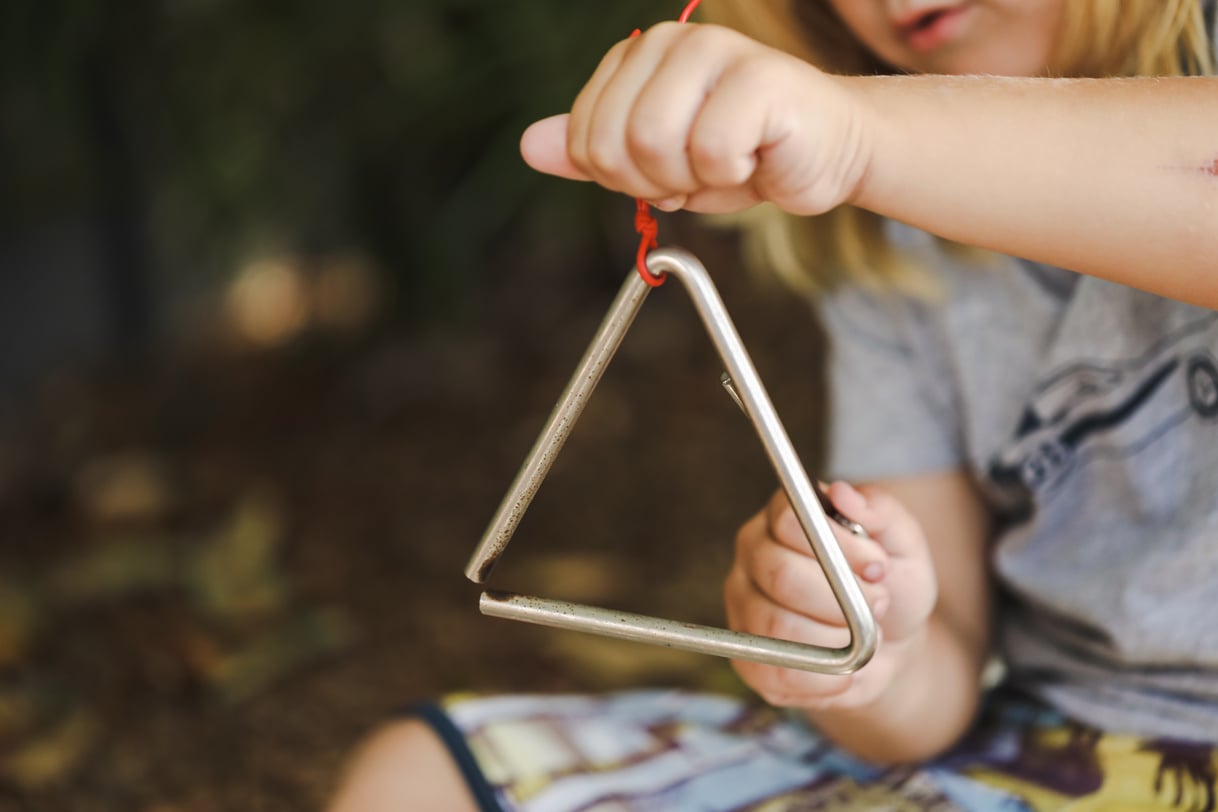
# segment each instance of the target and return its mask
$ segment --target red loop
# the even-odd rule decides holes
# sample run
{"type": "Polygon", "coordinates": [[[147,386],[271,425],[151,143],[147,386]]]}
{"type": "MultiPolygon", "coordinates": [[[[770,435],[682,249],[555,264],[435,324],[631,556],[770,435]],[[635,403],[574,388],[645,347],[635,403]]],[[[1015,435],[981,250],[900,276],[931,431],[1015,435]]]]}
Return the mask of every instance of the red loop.
{"type": "Polygon", "coordinates": [[[678,22],[683,23],[687,22],[693,12],[701,2],[701,0],[691,0],[686,6],[678,19],[678,22]]]}
{"type": "Polygon", "coordinates": [[[658,223],[650,212],[649,205],[643,199],[636,199],[635,229],[640,235],[640,242],[636,259],[636,266],[639,273],[644,282],[653,287],[657,287],[663,284],[666,278],[666,274],[652,274],[646,264],[646,255],[649,250],[657,247],[658,223]]]}
{"type": "MultiPolygon", "coordinates": [[[[664,273],[657,275],[651,273],[646,264],[646,255],[649,250],[657,247],[658,224],[650,212],[648,203],[641,199],[636,199],[635,229],[640,235],[640,242],[636,259],[636,267],[641,278],[650,286],[657,287],[663,284],[666,278],[664,273]]],[[[678,19],[679,23],[685,23],[702,0],[692,0],[685,7],[678,19]]],[[[631,38],[638,37],[642,31],[636,28],[631,34],[631,38]]]]}

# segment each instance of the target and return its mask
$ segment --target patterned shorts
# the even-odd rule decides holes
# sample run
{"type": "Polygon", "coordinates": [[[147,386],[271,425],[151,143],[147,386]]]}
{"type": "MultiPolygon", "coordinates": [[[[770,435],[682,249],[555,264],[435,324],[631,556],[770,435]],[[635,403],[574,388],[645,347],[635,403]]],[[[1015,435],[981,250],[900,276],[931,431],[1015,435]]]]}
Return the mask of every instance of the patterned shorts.
{"type": "Polygon", "coordinates": [[[735,698],[673,691],[646,691],[593,696],[550,696],[452,697],[439,704],[416,707],[412,713],[430,723],[446,742],[482,809],[530,812],[655,812],[662,810],[789,812],[817,810],[1092,810],[1121,811],[1166,809],[1214,812],[1218,758],[1212,745],[1104,734],[1071,722],[1033,702],[1005,697],[990,700],[973,732],[947,756],[920,767],[880,768],[857,761],[836,748],[793,714],[735,698]]]}

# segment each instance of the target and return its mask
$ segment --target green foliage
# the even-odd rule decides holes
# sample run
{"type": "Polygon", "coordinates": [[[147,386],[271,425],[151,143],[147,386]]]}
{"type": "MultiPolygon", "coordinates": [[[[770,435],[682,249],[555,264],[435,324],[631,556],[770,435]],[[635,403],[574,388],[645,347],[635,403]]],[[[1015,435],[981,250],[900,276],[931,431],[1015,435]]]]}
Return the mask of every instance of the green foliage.
{"type": "Polygon", "coordinates": [[[524,167],[517,154],[518,135],[531,119],[565,109],[608,46],[637,26],[675,17],[681,3],[453,0],[127,0],[118,4],[79,0],[14,0],[0,5],[0,91],[6,112],[0,151],[17,159],[0,164],[0,180],[6,187],[0,225],[23,226],[107,205],[107,189],[118,183],[140,199],[151,252],[163,274],[225,274],[249,252],[363,250],[396,277],[406,310],[422,314],[451,302],[486,273],[492,247],[510,228],[533,234],[530,224],[557,218],[556,238],[578,244],[595,239],[601,228],[597,213],[611,196],[536,176],[524,167]]]}

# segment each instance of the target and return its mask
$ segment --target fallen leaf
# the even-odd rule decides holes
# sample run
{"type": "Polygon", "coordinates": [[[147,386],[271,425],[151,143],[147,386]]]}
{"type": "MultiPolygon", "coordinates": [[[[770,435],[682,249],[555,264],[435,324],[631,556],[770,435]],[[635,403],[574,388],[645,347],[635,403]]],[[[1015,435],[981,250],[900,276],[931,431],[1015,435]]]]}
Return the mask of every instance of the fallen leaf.
{"type": "Polygon", "coordinates": [[[150,453],[136,450],[93,460],[83,465],[74,482],[77,498],[85,513],[96,520],[103,522],[154,518],[163,514],[172,502],[172,491],[164,464],[150,453]]]}
{"type": "Polygon", "coordinates": [[[282,518],[273,500],[264,493],[255,493],[241,502],[228,522],[200,548],[189,566],[188,580],[197,604],[211,615],[222,618],[267,615],[284,606],[289,595],[288,584],[277,559],[282,533],[282,518]]]}
{"type": "Polygon", "coordinates": [[[208,676],[217,695],[226,703],[236,703],[261,692],[299,667],[346,646],[354,637],[354,625],[345,612],[334,607],[304,611],[256,638],[240,650],[218,659],[208,676]]]}
{"type": "Polygon", "coordinates": [[[100,737],[101,725],[96,716],[86,709],[78,708],[43,733],[6,756],[0,769],[5,778],[26,790],[35,790],[66,780],[81,762],[100,737]]]}
{"type": "Polygon", "coordinates": [[[122,596],[138,592],[175,586],[179,582],[178,564],[172,547],[165,539],[145,537],[114,540],[105,542],[94,548],[80,551],[53,569],[48,576],[48,586],[55,599],[61,602],[79,602],[122,596]]]}
{"type": "Polygon", "coordinates": [[[0,582],[0,666],[15,665],[23,660],[42,623],[44,611],[32,588],[22,588],[10,583],[0,582]]]}

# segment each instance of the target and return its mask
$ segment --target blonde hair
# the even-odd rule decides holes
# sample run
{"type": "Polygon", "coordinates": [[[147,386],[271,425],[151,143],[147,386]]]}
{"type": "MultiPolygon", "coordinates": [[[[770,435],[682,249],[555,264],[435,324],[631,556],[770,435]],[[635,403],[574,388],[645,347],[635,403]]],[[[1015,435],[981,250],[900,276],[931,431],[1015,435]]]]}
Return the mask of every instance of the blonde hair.
{"type": "MultiPolygon", "coordinates": [[[[1065,20],[1057,45],[1052,75],[1070,77],[1167,76],[1211,74],[1215,65],[1200,0],[1072,0],[1064,5],[1065,20]]],[[[752,264],[767,266],[786,282],[799,290],[812,291],[849,279],[873,286],[895,287],[916,292],[928,292],[925,275],[887,241],[881,216],[846,205],[819,217],[797,218],[763,205],[737,219],[745,234],[745,249],[752,264]]],[[[704,5],[704,19],[729,26],[767,44],[797,56],[830,73],[858,75],[893,72],[863,47],[824,0],[715,0],[704,5]]],[[[940,241],[954,253],[985,254],[979,250],[940,241]]]]}

